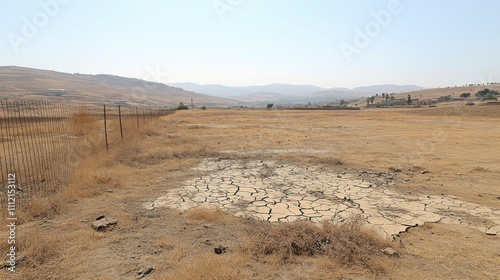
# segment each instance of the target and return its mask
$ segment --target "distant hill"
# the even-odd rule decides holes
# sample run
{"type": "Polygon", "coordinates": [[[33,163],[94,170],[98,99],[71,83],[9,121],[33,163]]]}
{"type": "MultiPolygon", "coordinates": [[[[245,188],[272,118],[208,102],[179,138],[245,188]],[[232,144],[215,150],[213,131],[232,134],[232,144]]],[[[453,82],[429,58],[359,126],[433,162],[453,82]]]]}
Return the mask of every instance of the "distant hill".
{"type": "Polygon", "coordinates": [[[72,74],[53,71],[11,66],[2,66],[0,70],[0,98],[16,98],[46,100],[73,101],[138,105],[175,106],[182,102],[190,104],[192,97],[195,105],[218,106],[232,106],[240,104],[236,101],[215,97],[193,92],[159,83],[150,82],[139,79],[100,74],[99,75],[72,74]]]}
{"type": "Polygon", "coordinates": [[[256,105],[261,105],[265,103],[272,102],[280,104],[301,104],[310,102],[317,103],[330,102],[342,99],[350,99],[362,97],[366,97],[385,92],[390,93],[397,93],[422,89],[422,87],[409,85],[400,86],[398,85],[384,85],[361,87],[352,89],[344,88],[334,88],[328,89],[310,85],[273,84],[260,86],[246,86],[234,87],[214,84],[206,85],[201,85],[194,83],[174,83],[169,85],[182,88],[188,90],[210,95],[227,98],[256,105]]]}
{"type": "Polygon", "coordinates": [[[271,103],[275,102],[280,103],[285,102],[289,100],[289,96],[278,93],[268,92],[258,92],[254,93],[251,93],[234,96],[232,98],[239,101],[249,103],[271,103]]]}
{"type": "Polygon", "coordinates": [[[466,86],[448,87],[440,88],[424,89],[416,91],[397,94],[395,94],[395,97],[404,98],[409,94],[414,98],[423,99],[429,99],[442,97],[449,96],[458,98],[462,93],[470,93],[473,98],[477,92],[486,88],[494,90],[500,91],[500,85],[498,82],[497,84],[466,86]]]}
{"type": "Polygon", "coordinates": [[[244,95],[260,93],[272,93],[295,96],[308,94],[314,92],[324,90],[323,88],[310,85],[301,85],[277,84],[279,83],[260,86],[227,86],[215,84],[201,85],[194,83],[171,83],[170,86],[178,87],[183,89],[202,93],[220,97],[230,98],[244,95]]]}

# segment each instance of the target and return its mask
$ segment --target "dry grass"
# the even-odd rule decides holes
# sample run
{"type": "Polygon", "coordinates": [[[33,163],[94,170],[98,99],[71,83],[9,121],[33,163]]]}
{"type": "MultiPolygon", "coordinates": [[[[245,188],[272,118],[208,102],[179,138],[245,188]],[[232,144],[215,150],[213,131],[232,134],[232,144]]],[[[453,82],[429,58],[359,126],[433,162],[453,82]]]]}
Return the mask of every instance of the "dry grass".
{"type": "Polygon", "coordinates": [[[60,214],[63,206],[64,202],[59,195],[48,196],[34,195],[30,200],[28,207],[23,208],[22,213],[23,211],[26,219],[40,218],[47,217],[51,217],[55,215],[60,214]]]}
{"type": "Polygon", "coordinates": [[[80,109],[75,113],[70,116],[69,121],[71,128],[73,132],[76,136],[80,136],[87,135],[91,133],[96,129],[98,124],[96,116],[89,113],[88,111],[80,109]]]}
{"type": "Polygon", "coordinates": [[[245,260],[234,255],[217,255],[206,253],[198,256],[194,259],[188,262],[186,261],[179,264],[174,267],[174,272],[168,275],[168,279],[177,279],[181,280],[188,279],[197,279],[216,280],[223,279],[228,280],[235,279],[233,280],[245,279],[242,275],[241,269],[245,264],[245,260]]]}
{"type": "Polygon", "coordinates": [[[193,209],[188,211],[185,215],[186,217],[190,219],[199,221],[218,222],[223,222],[228,220],[228,214],[224,213],[221,209],[217,208],[213,209],[199,208],[195,208],[193,209]]]}
{"type": "Polygon", "coordinates": [[[20,264],[24,267],[30,267],[35,269],[47,264],[51,263],[61,257],[61,250],[63,245],[60,241],[63,237],[59,235],[46,235],[41,233],[34,229],[23,228],[20,233],[16,241],[17,247],[22,249],[19,253],[20,256],[26,256],[26,260],[20,264]]]}
{"type": "Polygon", "coordinates": [[[369,232],[363,229],[361,219],[356,218],[341,224],[336,224],[326,221],[319,225],[306,221],[298,221],[290,223],[271,224],[264,222],[257,222],[256,229],[248,248],[258,256],[267,255],[278,255],[283,262],[293,261],[296,256],[326,256],[337,263],[346,266],[358,266],[369,270],[376,274],[384,273],[384,268],[376,259],[382,255],[381,249],[388,247],[388,243],[379,238],[374,232],[369,232]]]}

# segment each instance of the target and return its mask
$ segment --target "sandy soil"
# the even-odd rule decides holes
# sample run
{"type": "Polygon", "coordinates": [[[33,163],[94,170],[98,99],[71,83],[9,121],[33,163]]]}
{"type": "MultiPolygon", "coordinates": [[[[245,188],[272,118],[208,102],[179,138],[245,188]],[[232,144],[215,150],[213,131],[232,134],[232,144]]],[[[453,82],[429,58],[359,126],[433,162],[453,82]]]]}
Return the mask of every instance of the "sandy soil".
{"type": "MultiPolygon", "coordinates": [[[[151,265],[156,269],[143,279],[430,279],[498,279],[500,272],[500,240],[498,236],[490,236],[463,225],[429,224],[410,229],[390,243],[400,254],[401,258],[377,257],[385,270],[376,274],[359,267],[342,266],[323,257],[298,257],[284,264],[272,256],[256,257],[245,250],[253,225],[244,219],[225,215],[191,215],[167,208],[147,209],[143,205],[165,194],[170,189],[182,187],[185,181],[201,175],[190,168],[208,157],[221,157],[235,159],[271,159],[302,166],[322,166],[338,171],[388,172],[399,169],[398,176],[409,179],[406,183],[386,187],[393,191],[410,195],[453,195],[464,201],[481,204],[496,209],[500,208],[500,164],[500,108],[488,107],[462,108],[438,108],[395,110],[328,111],[226,110],[184,111],[165,117],[137,143],[129,143],[105,156],[88,168],[92,179],[73,183],[83,189],[86,185],[98,185],[100,190],[97,195],[77,199],[59,210],[57,214],[24,224],[20,231],[26,238],[22,244],[31,260],[19,265],[16,276],[20,279],[137,279],[137,271],[151,265]],[[113,231],[95,232],[89,224],[102,213],[119,221],[113,231]],[[215,255],[212,248],[218,244],[228,246],[228,253],[215,255]]],[[[9,277],[4,268],[0,277],[9,277]]]]}

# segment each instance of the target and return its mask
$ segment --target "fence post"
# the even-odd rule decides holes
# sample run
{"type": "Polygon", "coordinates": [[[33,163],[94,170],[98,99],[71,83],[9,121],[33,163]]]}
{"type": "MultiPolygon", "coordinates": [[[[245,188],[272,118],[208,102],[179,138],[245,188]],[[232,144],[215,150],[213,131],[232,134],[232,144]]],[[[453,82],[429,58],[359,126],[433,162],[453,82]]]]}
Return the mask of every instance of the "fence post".
{"type": "Polygon", "coordinates": [[[108,140],[107,131],[107,127],[106,110],[106,105],[102,105],[104,106],[104,122],[105,138],[106,150],[109,151],[108,140]]]}
{"type": "Polygon", "coordinates": [[[121,106],[118,106],[119,120],[120,130],[121,140],[123,140],[123,130],[122,125],[121,110],[121,106]]]}
{"type": "Polygon", "coordinates": [[[135,110],[136,108],[136,114],[137,126],[139,130],[139,120],[138,109],[136,106],[135,110]]]}

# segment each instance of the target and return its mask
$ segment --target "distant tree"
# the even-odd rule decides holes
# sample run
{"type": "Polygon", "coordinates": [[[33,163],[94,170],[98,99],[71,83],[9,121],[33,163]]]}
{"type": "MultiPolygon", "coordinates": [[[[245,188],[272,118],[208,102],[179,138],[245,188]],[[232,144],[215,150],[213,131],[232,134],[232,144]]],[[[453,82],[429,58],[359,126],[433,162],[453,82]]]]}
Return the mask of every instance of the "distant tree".
{"type": "Polygon", "coordinates": [[[347,102],[343,99],[341,99],[340,104],[341,105],[347,105],[347,102]]]}
{"type": "Polygon", "coordinates": [[[206,106],[201,106],[202,111],[203,110],[206,110],[206,106]]]}
{"type": "Polygon", "coordinates": [[[371,99],[369,97],[366,99],[367,105],[367,107],[370,103],[371,99]]]}
{"type": "Polygon", "coordinates": [[[412,103],[412,99],[410,94],[408,94],[407,101],[408,105],[411,105],[412,103]]]}
{"type": "Polygon", "coordinates": [[[180,102],[177,108],[177,110],[185,110],[189,109],[188,106],[187,106],[182,102],[180,102]]]}
{"type": "Polygon", "coordinates": [[[267,104],[266,108],[267,106],[267,109],[271,109],[274,105],[273,103],[268,103],[270,104],[267,104]]]}
{"type": "Polygon", "coordinates": [[[372,96],[370,99],[372,105],[374,103],[375,97],[376,96],[372,96]]]}
{"type": "Polygon", "coordinates": [[[476,95],[477,97],[482,98],[483,98],[489,95],[493,96],[498,95],[500,95],[499,91],[487,89],[483,89],[483,90],[477,92],[476,95]]]}
{"type": "Polygon", "coordinates": [[[486,100],[497,100],[497,97],[496,96],[492,94],[489,94],[481,99],[486,100]]]}
{"type": "Polygon", "coordinates": [[[471,94],[469,93],[464,93],[460,94],[460,97],[463,98],[467,98],[471,96],[471,94]]]}

